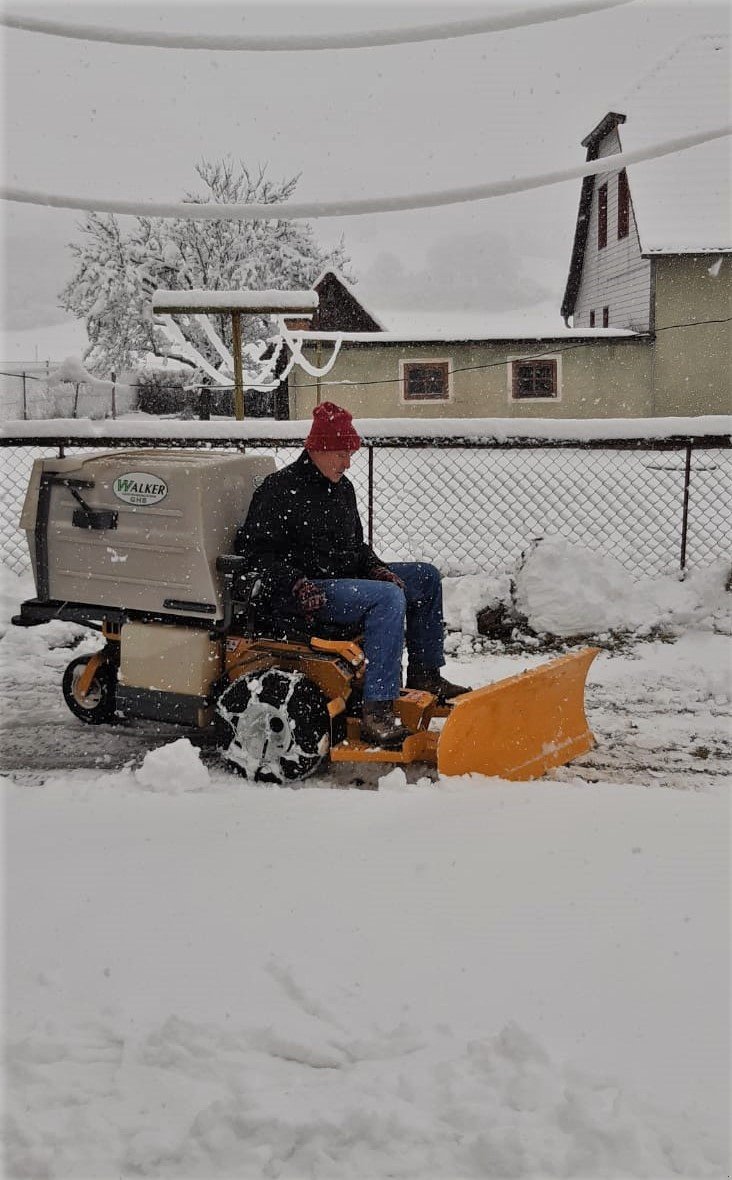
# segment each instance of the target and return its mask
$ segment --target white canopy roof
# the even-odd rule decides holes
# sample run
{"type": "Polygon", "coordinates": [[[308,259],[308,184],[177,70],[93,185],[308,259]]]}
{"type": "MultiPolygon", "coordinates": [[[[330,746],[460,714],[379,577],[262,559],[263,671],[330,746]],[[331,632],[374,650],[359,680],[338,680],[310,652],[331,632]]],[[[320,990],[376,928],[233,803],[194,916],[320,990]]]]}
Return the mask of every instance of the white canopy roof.
{"type": "Polygon", "coordinates": [[[181,290],[158,289],[154,292],[152,301],[153,311],[159,313],[184,311],[193,314],[234,311],[260,313],[311,314],[318,306],[318,294],[311,290],[296,291],[282,290],[205,290],[201,289],[181,290]]]}

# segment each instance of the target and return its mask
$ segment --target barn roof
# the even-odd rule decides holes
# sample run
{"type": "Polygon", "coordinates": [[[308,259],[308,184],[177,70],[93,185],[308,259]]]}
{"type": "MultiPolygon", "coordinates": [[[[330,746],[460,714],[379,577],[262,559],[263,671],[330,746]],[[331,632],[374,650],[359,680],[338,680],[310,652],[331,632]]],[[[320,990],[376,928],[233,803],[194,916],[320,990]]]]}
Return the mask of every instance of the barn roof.
{"type": "MultiPolygon", "coordinates": [[[[730,215],[730,140],[723,138],[653,161],[631,165],[628,170],[631,195],[643,253],[691,253],[732,249],[732,219],[730,215]]],[[[688,39],[649,73],[630,93],[622,109],[628,117],[619,134],[623,150],[638,150],[666,138],[722,127],[730,122],[730,81],[729,37],[704,35],[688,39]]]]}
{"type": "MultiPolygon", "coordinates": [[[[636,84],[614,110],[609,111],[583,140],[588,161],[598,158],[601,142],[616,129],[621,151],[640,150],[670,138],[723,127],[730,123],[729,61],[729,37],[723,34],[694,36],[681,44],[636,84]]],[[[643,255],[720,252],[732,250],[732,218],[730,214],[730,140],[722,138],[659,159],[632,164],[627,169],[632,205],[643,255]]],[[[568,281],[561,314],[572,315],[584,261],[594,177],[586,177],[583,182],[568,281]]]]}

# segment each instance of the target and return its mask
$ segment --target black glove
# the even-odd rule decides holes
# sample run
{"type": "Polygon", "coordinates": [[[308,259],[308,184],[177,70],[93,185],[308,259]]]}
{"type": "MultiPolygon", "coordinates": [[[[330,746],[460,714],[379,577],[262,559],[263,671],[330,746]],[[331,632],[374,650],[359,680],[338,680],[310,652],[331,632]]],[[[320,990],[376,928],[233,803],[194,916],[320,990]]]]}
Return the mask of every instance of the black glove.
{"type": "Polygon", "coordinates": [[[301,577],[292,585],[292,593],[300,612],[307,617],[315,614],[326,602],[326,595],[318,586],[306,577],[301,577]]]}
{"type": "Polygon", "coordinates": [[[402,579],[385,565],[379,565],[372,568],[369,575],[371,580],[377,580],[392,583],[402,590],[405,590],[405,584],[402,579]]]}

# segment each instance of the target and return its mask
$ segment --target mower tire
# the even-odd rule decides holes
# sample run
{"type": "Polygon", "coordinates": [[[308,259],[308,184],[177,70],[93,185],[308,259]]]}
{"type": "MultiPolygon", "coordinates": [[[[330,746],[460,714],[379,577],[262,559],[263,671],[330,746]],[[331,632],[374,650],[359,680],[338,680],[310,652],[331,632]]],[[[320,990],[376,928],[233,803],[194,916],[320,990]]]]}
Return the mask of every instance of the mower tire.
{"type": "Polygon", "coordinates": [[[115,698],[116,674],[113,665],[108,662],[101,663],[97,668],[85,697],[78,695],[78,683],[92,656],[83,656],[75,659],[67,666],[63,676],[62,687],[64,699],[71,712],[84,723],[94,725],[115,722],[115,698]]]}
{"type": "Polygon", "coordinates": [[[272,668],[235,679],[221,694],[216,705],[218,727],[222,737],[219,748],[223,758],[239,772],[253,781],[281,784],[304,778],[313,773],[326,759],[330,746],[330,720],[325,696],[316,685],[301,673],[272,668]]]}

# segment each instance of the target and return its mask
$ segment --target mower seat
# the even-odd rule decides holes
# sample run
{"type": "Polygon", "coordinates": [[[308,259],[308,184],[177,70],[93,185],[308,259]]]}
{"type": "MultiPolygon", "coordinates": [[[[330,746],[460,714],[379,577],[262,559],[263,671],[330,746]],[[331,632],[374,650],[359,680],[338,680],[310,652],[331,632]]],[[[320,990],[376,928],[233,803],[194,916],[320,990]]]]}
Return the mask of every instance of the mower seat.
{"type": "Polygon", "coordinates": [[[287,642],[309,642],[314,637],[329,640],[356,640],[362,635],[362,626],[358,623],[346,625],[315,620],[310,625],[305,618],[295,613],[287,618],[258,621],[256,608],[260,582],[258,573],[247,568],[246,559],[238,555],[226,554],[216,558],[216,567],[222,579],[225,614],[222,630],[233,630],[254,638],[269,638],[287,642]]]}

